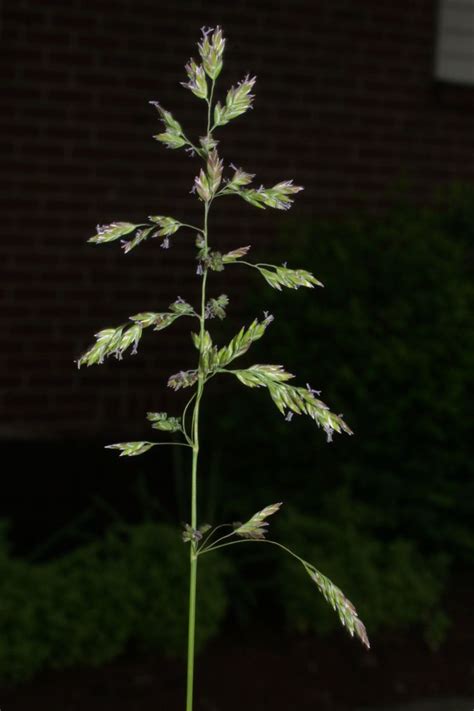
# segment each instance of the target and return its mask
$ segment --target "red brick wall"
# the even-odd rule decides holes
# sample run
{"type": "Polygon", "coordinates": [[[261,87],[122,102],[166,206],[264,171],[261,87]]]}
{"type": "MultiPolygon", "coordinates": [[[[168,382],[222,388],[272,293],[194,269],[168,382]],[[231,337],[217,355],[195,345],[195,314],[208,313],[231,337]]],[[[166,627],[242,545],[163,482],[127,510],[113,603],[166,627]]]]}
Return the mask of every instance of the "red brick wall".
{"type": "MultiPolygon", "coordinates": [[[[355,206],[380,207],[389,188],[402,178],[411,180],[417,197],[427,196],[434,186],[454,178],[474,179],[472,116],[474,89],[436,86],[432,72],[436,30],[436,3],[429,0],[396,3],[391,0],[297,0],[293,2],[162,2],[158,0],[19,0],[4,4],[2,23],[3,60],[1,65],[4,106],[0,116],[5,174],[1,223],[3,235],[0,328],[2,343],[0,355],[1,436],[93,435],[109,429],[131,433],[142,423],[145,410],[166,408],[175,397],[163,385],[167,373],[190,365],[186,326],[143,339],[138,357],[77,372],[73,362],[99,328],[122,322],[133,311],[164,308],[178,295],[191,298],[196,286],[189,235],[176,236],[174,248],[164,253],[155,241],[124,257],[117,244],[100,247],[85,244],[97,223],[140,219],[149,214],[168,214],[191,221],[199,219],[200,207],[188,193],[198,164],[179,151],[168,151],[150,138],[160,125],[149,100],[156,99],[173,112],[194,136],[204,133],[203,104],[178,84],[184,79],[183,63],[194,53],[200,26],[221,24],[228,38],[225,68],[220,80],[221,91],[249,71],[258,75],[255,110],[219,131],[224,159],[240,164],[265,183],[291,177],[306,186],[293,211],[294,216],[338,215],[355,206]]],[[[269,244],[272,233],[292,216],[254,210],[238,200],[218,204],[211,222],[212,240],[220,245],[269,244]]],[[[238,313],[242,282],[234,270],[230,315],[238,313]]]]}

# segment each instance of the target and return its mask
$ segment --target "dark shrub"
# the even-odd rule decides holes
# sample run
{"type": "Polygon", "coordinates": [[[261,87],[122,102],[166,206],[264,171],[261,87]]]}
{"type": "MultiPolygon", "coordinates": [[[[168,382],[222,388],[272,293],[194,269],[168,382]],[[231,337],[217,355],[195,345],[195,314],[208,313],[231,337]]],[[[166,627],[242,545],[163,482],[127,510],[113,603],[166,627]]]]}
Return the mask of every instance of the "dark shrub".
{"type": "MultiPolygon", "coordinates": [[[[297,375],[299,383],[309,382],[336,413],[341,411],[355,432],[354,438],[335,437],[331,445],[306,417],[285,422],[260,389],[240,396],[238,384],[232,387],[229,407],[219,413],[221,424],[229,433],[239,431],[238,443],[226,450],[226,487],[233,517],[273,501],[284,490],[295,511],[290,524],[282,510],[280,519],[291,547],[306,540],[314,552],[314,563],[336,578],[374,627],[420,621],[431,636],[439,636],[440,618],[434,617],[445,582],[448,560],[453,570],[472,565],[474,549],[473,419],[471,404],[474,353],[472,255],[474,231],[474,191],[470,188],[456,188],[445,193],[434,207],[421,209],[401,201],[385,215],[291,225],[279,245],[282,260],[288,260],[288,266],[308,268],[326,285],[324,289],[275,292],[267,287],[267,306],[277,319],[267,337],[265,361],[282,364],[297,375]],[[398,600],[396,613],[391,602],[398,600]]],[[[281,582],[281,603],[296,626],[318,628],[313,589],[295,592],[294,569],[281,582]]],[[[258,343],[244,362],[263,362],[258,343]]]]}

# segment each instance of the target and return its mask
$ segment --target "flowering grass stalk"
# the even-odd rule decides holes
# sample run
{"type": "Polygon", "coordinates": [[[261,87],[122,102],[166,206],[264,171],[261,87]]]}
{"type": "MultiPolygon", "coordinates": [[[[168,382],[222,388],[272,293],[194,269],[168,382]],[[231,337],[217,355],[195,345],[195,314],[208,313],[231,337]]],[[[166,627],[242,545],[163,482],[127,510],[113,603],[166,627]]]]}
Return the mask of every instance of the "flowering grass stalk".
{"type": "Polygon", "coordinates": [[[369,643],[365,628],[352,604],[336,586],[310,563],[280,543],[267,538],[268,518],[280,509],[281,503],[266,506],[242,524],[198,525],[198,465],[200,445],[200,407],[206,383],[215,376],[230,375],[249,388],[265,388],[281,414],[289,421],[294,415],[307,415],[325,432],[328,443],[335,433],[353,434],[341,415],[335,415],[312,388],[292,385],[293,376],[280,364],[255,364],[245,369],[228,367],[240,356],[247,352],[253,343],[262,337],[274,319],[269,313],[245,326],[223,347],[216,346],[207,327],[208,320],[225,318],[229,300],[226,294],[209,297],[207,290],[209,276],[230,266],[240,264],[258,271],[269,286],[275,289],[323,286],[310,271],[271,264],[245,261],[251,246],[240,247],[224,254],[211,247],[209,236],[209,212],[215,199],[225,197],[240,198],[257,208],[290,209],[295,195],[304,188],[286,179],[270,187],[251,187],[255,176],[231,164],[232,175],[224,178],[224,163],[217,149],[218,143],[213,133],[252,108],[255,78],[248,75],[238,84],[228,90],[224,102],[214,102],[214,88],[222,68],[225,43],[221,27],[203,29],[199,46],[200,64],[191,58],[185,68],[189,80],[182,84],[207,106],[207,132],[195,144],[188,138],[179,122],[157,102],[151,102],[158,111],[165,130],[153,137],[171,149],[184,149],[203,161],[192,190],[203,205],[203,222],[201,226],[190,225],[170,216],[150,216],[144,224],[117,222],[99,227],[89,242],[100,244],[121,240],[123,252],[127,253],[147,240],[161,238],[161,247],[168,248],[174,235],[181,229],[195,232],[197,272],[201,282],[201,301],[196,307],[178,297],[164,312],[143,312],[130,316],[127,322],[97,332],[95,342],[77,361],[77,366],[101,364],[111,355],[121,360],[126,351],[135,354],[144,329],[163,330],[182,317],[193,319],[198,326],[190,335],[198,353],[197,368],[172,374],[167,383],[172,389],[192,388],[193,392],[180,416],[171,416],[163,412],[148,412],[147,417],[153,429],[166,433],[179,433],[181,441],[139,441],[114,443],[107,448],[118,450],[121,456],[138,456],[159,445],[185,446],[191,450],[191,500],[190,523],[185,525],[182,533],[183,541],[189,545],[190,565],[187,685],[186,711],[193,711],[193,695],[197,573],[199,556],[239,543],[258,542],[275,546],[292,556],[301,564],[324,597],[335,609],[343,625],[368,648],[369,643]],[[218,531],[222,532],[227,526],[227,534],[216,536],[218,531]]]}

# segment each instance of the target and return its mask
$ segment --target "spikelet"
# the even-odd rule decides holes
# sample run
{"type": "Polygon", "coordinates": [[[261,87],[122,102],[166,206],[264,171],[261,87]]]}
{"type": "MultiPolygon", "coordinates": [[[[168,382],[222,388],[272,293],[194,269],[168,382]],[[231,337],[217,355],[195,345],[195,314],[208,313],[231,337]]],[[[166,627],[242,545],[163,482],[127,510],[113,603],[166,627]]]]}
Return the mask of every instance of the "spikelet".
{"type": "Polygon", "coordinates": [[[323,284],[308,271],[303,269],[291,269],[284,266],[277,266],[273,267],[273,272],[269,269],[257,266],[258,269],[269,285],[278,290],[281,291],[282,286],[293,289],[297,289],[302,286],[312,288],[315,286],[323,287],[323,284]]]}
{"type": "Polygon", "coordinates": [[[115,222],[111,224],[101,226],[97,224],[97,233],[87,241],[93,243],[100,244],[114,241],[131,232],[137,229],[140,226],[127,222],[115,222]]]}
{"type": "Polygon", "coordinates": [[[193,94],[202,99],[206,100],[208,95],[208,90],[206,76],[204,68],[202,65],[197,65],[192,57],[185,66],[185,68],[188,78],[188,82],[181,82],[182,86],[191,90],[193,94]]]}
{"type": "Polygon", "coordinates": [[[160,102],[153,101],[149,102],[157,109],[160,114],[162,120],[165,127],[165,131],[152,137],[163,143],[167,148],[176,149],[187,145],[187,141],[184,136],[182,128],[178,121],[173,117],[171,113],[161,107],[160,102]]]}
{"type": "Polygon", "coordinates": [[[158,430],[172,432],[176,432],[181,430],[181,423],[179,419],[175,417],[169,417],[167,413],[163,412],[147,412],[147,418],[152,424],[152,428],[158,430]]]}
{"type": "Polygon", "coordinates": [[[201,41],[198,45],[199,53],[200,54],[205,72],[214,82],[220,74],[223,64],[223,54],[225,46],[225,41],[221,29],[218,25],[215,29],[211,28],[202,28],[202,36],[201,41]]]}
{"type": "Polygon", "coordinates": [[[266,507],[252,516],[246,523],[238,524],[234,529],[234,533],[244,538],[255,539],[264,539],[267,531],[268,523],[265,519],[269,516],[277,512],[283,504],[280,502],[266,507]]]}
{"type": "Polygon", "coordinates": [[[254,96],[251,92],[256,81],[256,77],[246,76],[237,86],[233,87],[227,92],[225,105],[221,105],[221,103],[217,101],[214,111],[214,123],[215,127],[226,125],[230,121],[236,118],[244,113],[252,107],[254,96]]]}
{"type": "Polygon", "coordinates": [[[137,456],[143,454],[155,445],[155,443],[144,441],[138,441],[134,442],[129,442],[112,444],[105,447],[106,449],[120,450],[120,456],[137,456]]]}

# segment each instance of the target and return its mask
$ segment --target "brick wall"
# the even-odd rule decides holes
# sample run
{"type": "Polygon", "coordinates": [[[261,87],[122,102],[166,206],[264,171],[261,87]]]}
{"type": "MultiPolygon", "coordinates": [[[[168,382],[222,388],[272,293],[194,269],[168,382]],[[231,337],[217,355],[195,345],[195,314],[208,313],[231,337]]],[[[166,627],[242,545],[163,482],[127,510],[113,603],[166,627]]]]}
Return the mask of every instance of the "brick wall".
{"type": "MultiPolygon", "coordinates": [[[[474,178],[472,117],[474,89],[436,85],[433,79],[433,57],[436,35],[436,3],[429,0],[395,3],[391,0],[341,0],[202,2],[163,3],[159,0],[18,0],[4,3],[2,21],[3,61],[1,65],[4,106],[0,116],[5,177],[2,193],[2,243],[0,390],[2,436],[47,437],[101,434],[106,429],[133,433],[147,409],[165,409],[177,397],[164,387],[166,374],[191,364],[186,327],[144,338],[138,357],[77,372],[73,362],[99,328],[122,322],[131,313],[146,309],[161,310],[178,295],[193,298],[198,283],[191,263],[193,247],[185,235],[176,238],[174,248],[164,253],[155,241],[124,257],[117,245],[98,247],[85,244],[97,224],[118,220],[140,221],[145,215],[165,213],[190,221],[199,220],[200,208],[189,193],[198,163],[179,151],[167,151],[150,138],[160,125],[149,100],[158,99],[196,136],[204,132],[203,105],[178,84],[184,79],[183,64],[195,50],[200,26],[221,23],[229,40],[225,68],[220,81],[221,91],[249,71],[258,75],[255,110],[220,131],[225,159],[242,165],[264,183],[292,177],[306,186],[292,216],[338,215],[358,205],[377,209],[397,180],[410,180],[418,200],[444,181],[474,178]]],[[[220,247],[256,244],[255,255],[264,254],[274,231],[292,215],[258,211],[237,200],[216,205],[210,230],[220,247]]],[[[233,315],[238,313],[241,287],[259,283],[234,270],[230,290],[233,315]]],[[[222,279],[214,279],[220,294],[222,279]]]]}

